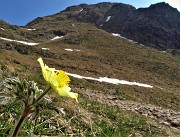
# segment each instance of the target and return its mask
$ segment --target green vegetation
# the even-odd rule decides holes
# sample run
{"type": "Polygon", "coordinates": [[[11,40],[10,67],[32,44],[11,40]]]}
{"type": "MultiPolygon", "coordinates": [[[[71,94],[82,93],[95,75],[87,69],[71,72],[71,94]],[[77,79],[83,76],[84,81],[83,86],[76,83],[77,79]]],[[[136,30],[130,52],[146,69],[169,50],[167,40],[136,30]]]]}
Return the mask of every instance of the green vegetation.
{"type": "MultiPolygon", "coordinates": [[[[1,40],[0,44],[5,45],[11,43],[14,49],[0,49],[0,83],[5,78],[11,76],[17,76],[24,79],[37,81],[41,88],[46,84],[43,79],[39,65],[37,61],[38,57],[43,57],[47,65],[55,68],[64,70],[71,73],[97,78],[102,77],[107,77],[134,82],[139,82],[155,86],[151,89],[141,87],[124,85],[115,85],[88,80],[78,79],[70,77],[72,90],[75,93],[77,89],[81,90],[79,104],[73,105],[76,103],[65,98],[57,97],[57,94],[50,92],[49,96],[52,98],[52,103],[44,106],[44,111],[34,119],[27,118],[20,134],[23,136],[32,135],[67,136],[120,137],[132,136],[136,137],[140,136],[151,137],[155,136],[160,137],[172,136],[176,137],[180,134],[168,126],[164,126],[154,119],[129,111],[123,110],[117,106],[113,106],[85,96],[83,92],[90,89],[93,93],[97,92],[101,95],[112,95],[117,96],[121,99],[143,103],[148,103],[168,109],[172,109],[176,111],[180,111],[180,65],[180,61],[179,57],[140,45],[132,43],[122,39],[115,37],[108,33],[96,28],[93,24],[83,23],[68,19],[68,13],[63,13],[62,16],[57,16],[53,19],[50,17],[45,18],[42,24],[35,24],[30,27],[38,29],[35,31],[29,31],[18,27],[14,28],[6,26],[7,31],[1,31],[0,36],[8,38],[36,42],[40,42],[40,44],[32,47],[1,40]],[[52,41],[50,39],[58,35],[59,36],[63,35],[64,37],[60,39],[52,41]],[[71,52],[64,50],[65,48],[81,50],[76,52],[71,52]],[[64,108],[65,115],[59,112],[59,108],[64,108]],[[49,51],[43,51],[42,48],[49,48],[49,51]]],[[[0,106],[0,136],[5,137],[10,133],[19,116],[22,105],[18,101],[17,103],[0,106]],[[13,113],[17,114],[17,117],[11,118],[13,113]]]]}
{"type": "Polygon", "coordinates": [[[144,90],[142,88],[138,87],[134,88],[125,86],[118,86],[116,92],[114,94],[124,98],[128,100],[131,100],[143,103],[147,103],[157,105],[155,106],[160,106],[164,108],[170,108],[174,110],[179,111],[180,107],[180,96],[178,92],[169,92],[168,90],[164,89],[156,88],[156,90],[152,89],[148,89],[144,90]]]}
{"type": "Polygon", "coordinates": [[[147,136],[154,136],[159,134],[162,133],[161,128],[160,130],[157,124],[156,126],[147,122],[151,122],[146,118],[138,115],[129,111],[123,111],[117,107],[111,107],[107,105],[104,105],[94,101],[87,101],[87,99],[82,102],[83,106],[87,106],[86,107],[89,111],[94,113],[101,118],[96,121],[95,123],[98,127],[100,130],[98,133],[97,130],[95,136],[102,136],[115,137],[117,136],[122,137],[126,137],[130,135],[135,136],[135,134],[139,133],[140,135],[147,136]]]}
{"type": "MultiPolygon", "coordinates": [[[[169,136],[169,131],[168,127],[164,127],[156,122],[156,121],[129,111],[124,111],[117,107],[113,107],[94,101],[90,100],[85,97],[81,97],[80,104],[78,106],[72,107],[69,106],[65,103],[69,103],[70,106],[74,102],[67,102],[61,99],[61,106],[64,102],[65,111],[66,115],[59,114],[53,109],[52,105],[48,105],[45,110],[38,115],[34,120],[32,117],[27,118],[22,128],[21,129],[20,136],[24,136],[33,135],[33,136],[38,135],[71,136],[71,135],[78,136],[85,136],[100,137],[98,136],[117,137],[138,136],[144,136],[148,137],[159,136],[165,136],[163,137],[169,136]]],[[[19,116],[20,116],[20,112],[22,105],[18,102],[12,105],[5,105],[1,106],[1,111],[0,124],[1,122],[0,134],[2,137],[6,137],[10,132],[19,116]]],[[[170,133],[174,135],[174,136],[178,136],[179,134],[171,131],[170,133]]]]}

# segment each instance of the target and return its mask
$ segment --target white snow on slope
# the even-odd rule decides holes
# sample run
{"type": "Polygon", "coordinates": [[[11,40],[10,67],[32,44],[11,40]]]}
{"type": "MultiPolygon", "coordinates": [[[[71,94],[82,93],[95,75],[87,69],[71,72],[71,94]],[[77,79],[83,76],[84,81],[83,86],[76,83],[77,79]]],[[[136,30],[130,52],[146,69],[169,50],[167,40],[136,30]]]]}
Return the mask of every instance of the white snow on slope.
{"type": "Polygon", "coordinates": [[[67,75],[77,78],[81,79],[94,80],[96,81],[109,83],[118,85],[119,84],[130,85],[141,86],[139,87],[153,88],[153,86],[146,84],[135,82],[131,82],[123,80],[113,79],[115,78],[100,77],[99,78],[87,77],[79,75],[66,72],[67,75]]]}
{"type": "Polygon", "coordinates": [[[81,50],[75,49],[65,49],[63,50],[70,51],[79,51],[81,50]]]}
{"type": "Polygon", "coordinates": [[[83,11],[83,7],[82,9],[78,12],[82,12],[83,11]]]}
{"type": "Polygon", "coordinates": [[[4,30],[4,28],[0,28],[2,30],[4,30]]]}
{"type": "Polygon", "coordinates": [[[63,50],[70,51],[74,51],[71,49],[65,49],[63,50]]]}
{"type": "Polygon", "coordinates": [[[111,16],[108,16],[105,22],[108,22],[111,18],[111,16]]]}
{"type": "Polygon", "coordinates": [[[50,40],[55,40],[63,38],[65,36],[55,36],[55,37],[50,40]]]}
{"type": "Polygon", "coordinates": [[[113,36],[119,37],[123,39],[130,41],[129,42],[137,44],[138,42],[132,40],[122,36],[120,34],[112,33],[113,36]]]}
{"type": "Polygon", "coordinates": [[[49,48],[40,48],[43,50],[49,50],[49,48]]]}
{"type": "Polygon", "coordinates": [[[15,42],[20,43],[27,45],[34,46],[34,45],[38,45],[39,43],[26,42],[24,41],[14,40],[6,38],[0,37],[0,39],[7,41],[15,42]]]}
{"type": "Polygon", "coordinates": [[[32,28],[23,28],[25,27],[21,28],[26,30],[33,31],[37,29],[32,28]]]}
{"type": "Polygon", "coordinates": [[[123,39],[127,39],[127,38],[120,35],[121,34],[112,33],[113,36],[119,37],[123,39]]]}
{"type": "Polygon", "coordinates": [[[37,29],[27,29],[25,30],[29,30],[32,31],[37,29]]]}

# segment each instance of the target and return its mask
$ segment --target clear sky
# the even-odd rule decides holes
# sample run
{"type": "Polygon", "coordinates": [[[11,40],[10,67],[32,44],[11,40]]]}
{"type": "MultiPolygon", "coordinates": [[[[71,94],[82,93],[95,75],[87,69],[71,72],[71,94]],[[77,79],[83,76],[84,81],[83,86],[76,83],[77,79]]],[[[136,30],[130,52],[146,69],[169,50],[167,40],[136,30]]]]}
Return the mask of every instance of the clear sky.
{"type": "Polygon", "coordinates": [[[136,8],[143,7],[147,7],[151,5],[152,4],[160,2],[167,2],[172,6],[173,6],[179,10],[180,10],[180,0],[0,0],[0,19],[1,19],[11,24],[16,25],[24,25],[31,21],[37,17],[40,17],[54,14],[59,12],[63,10],[67,7],[69,6],[76,5],[84,3],[89,4],[93,4],[101,2],[116,2],[128,4],[135,6],[136,8]]]}

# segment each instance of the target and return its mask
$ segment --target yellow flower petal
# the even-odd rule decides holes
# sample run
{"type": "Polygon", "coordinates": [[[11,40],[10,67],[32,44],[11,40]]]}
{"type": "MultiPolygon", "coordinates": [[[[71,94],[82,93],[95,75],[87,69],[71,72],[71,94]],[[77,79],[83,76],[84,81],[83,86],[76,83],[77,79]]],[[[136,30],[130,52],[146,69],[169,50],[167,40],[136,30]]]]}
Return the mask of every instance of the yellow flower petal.
{"type": "Polygon", "coordinates": [[[64,71],[60,70],[56,72],[54,68],[50,68],[44,64],[42,58],[39,58],[38,61],[39,62],[42,69],[42,73],[44,78],[51,86],[60,96],[64,96],[69,97],[76,100],[76,102],[78,102],[77,97],[78,99],[78,94],[76,93],[70,92],[71,88],[68,86],[70,81],[69,77],[68,77],[64,71]]]}
{"type": "Polygon", "coordinates": [[[77,103],[78,101],[77,97],[78,99],[78,94],[77,93],[69,92],[71,89],[70,87],[66,86],[65,86],[61,88],[57,87],[53,87],[54,90],[57,91],[60,96],[64,96],[69,97],[76,100],[77,103]]]}
{"type": "Polygon", "coordinates": [[[51,83],[52,80],[53,82],[53,78],[55,74],[55,69],[54,68],[50,68],[44,64],[42,58],[39,58],[38,61],[39,62],[42,69],[42,73],[45,80],[49,83],[51,83]]]}

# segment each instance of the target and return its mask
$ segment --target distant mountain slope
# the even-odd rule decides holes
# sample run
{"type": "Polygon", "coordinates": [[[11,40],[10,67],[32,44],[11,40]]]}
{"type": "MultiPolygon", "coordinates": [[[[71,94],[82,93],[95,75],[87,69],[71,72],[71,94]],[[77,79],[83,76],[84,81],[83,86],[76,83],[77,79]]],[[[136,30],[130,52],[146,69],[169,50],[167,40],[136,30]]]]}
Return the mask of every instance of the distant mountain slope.
{"type": "Polygon", "coordinates": [[[106,22],[104,22],[101,28],[107,30],[107,31],[121,34],[121,35],[138,42],[149,46],[152,47],[163,50],[170,49],[180,49],[180,13],[175,9],[169,6],[168,4],[164,3],[160,3],[152,5],[148,8],[143,8],[137,9],[137,10],[132,7],[128,7],[123,5],[124,4],[117,4],[112,7],[108,12],[106,16],[111,16],[110,20],[106,22]]]}
{"type": "MultiPolygon", "coordinates": [[[[9,24],[2,20],[0,20],[0,38],[11,39],[11,40],[26,41],[32,42],[35,41],[41,41],[41,39],[36,39],[37,35],[40,35],[40,32],[36,33],[37,32],[33,30],[35,29],[29,28],[28,28],[21,26],[22,27],[18,26],[9,24]]],[[[2,43],[4,42],[0,42],[0,44],[2,43]]]]}
{"type": "Polygon", "coordinates": [[[48,21],[63,21],[68,19],[72,20],[76,20],[82,22],[92,23],[99,24],[103,21],[104,15],[105,17],[106,12],[111,9],[112,5],[114,5],[114,3],[111,3],[105,2],[103,3],[94,4],[92,5],[82,4],[75,6],[67,7],[65,10],[53,15],[48,16],[44,17],[39,17],[32,21],[27,24],[26,26],[33,26],[41,23],[48,19],[50,20],[48,21]]]}
{"type": "Polygon", "coordinates": [[[147,8],[141,8],[137,9],[130,5],[119,3],[100,3],[92,5],[83,4],[66,8],[65,10],[61,12],[51,16],[44,17],[38,18],[31,22],[26,25],[31,27],[38,26],[46,26],[48,29],[48,25],[50,25],[49,28],[53,24],[60,25],[64,21],[76,21],[80,22],[93,23],[100,28],[105,30],[111,33],[117,33],[125,37],[154,48],[162,50],[173,49],[180,49],[180,12],[176,9],[163,2],[162,3],[158,3],[151,6],[147,8]]]}

